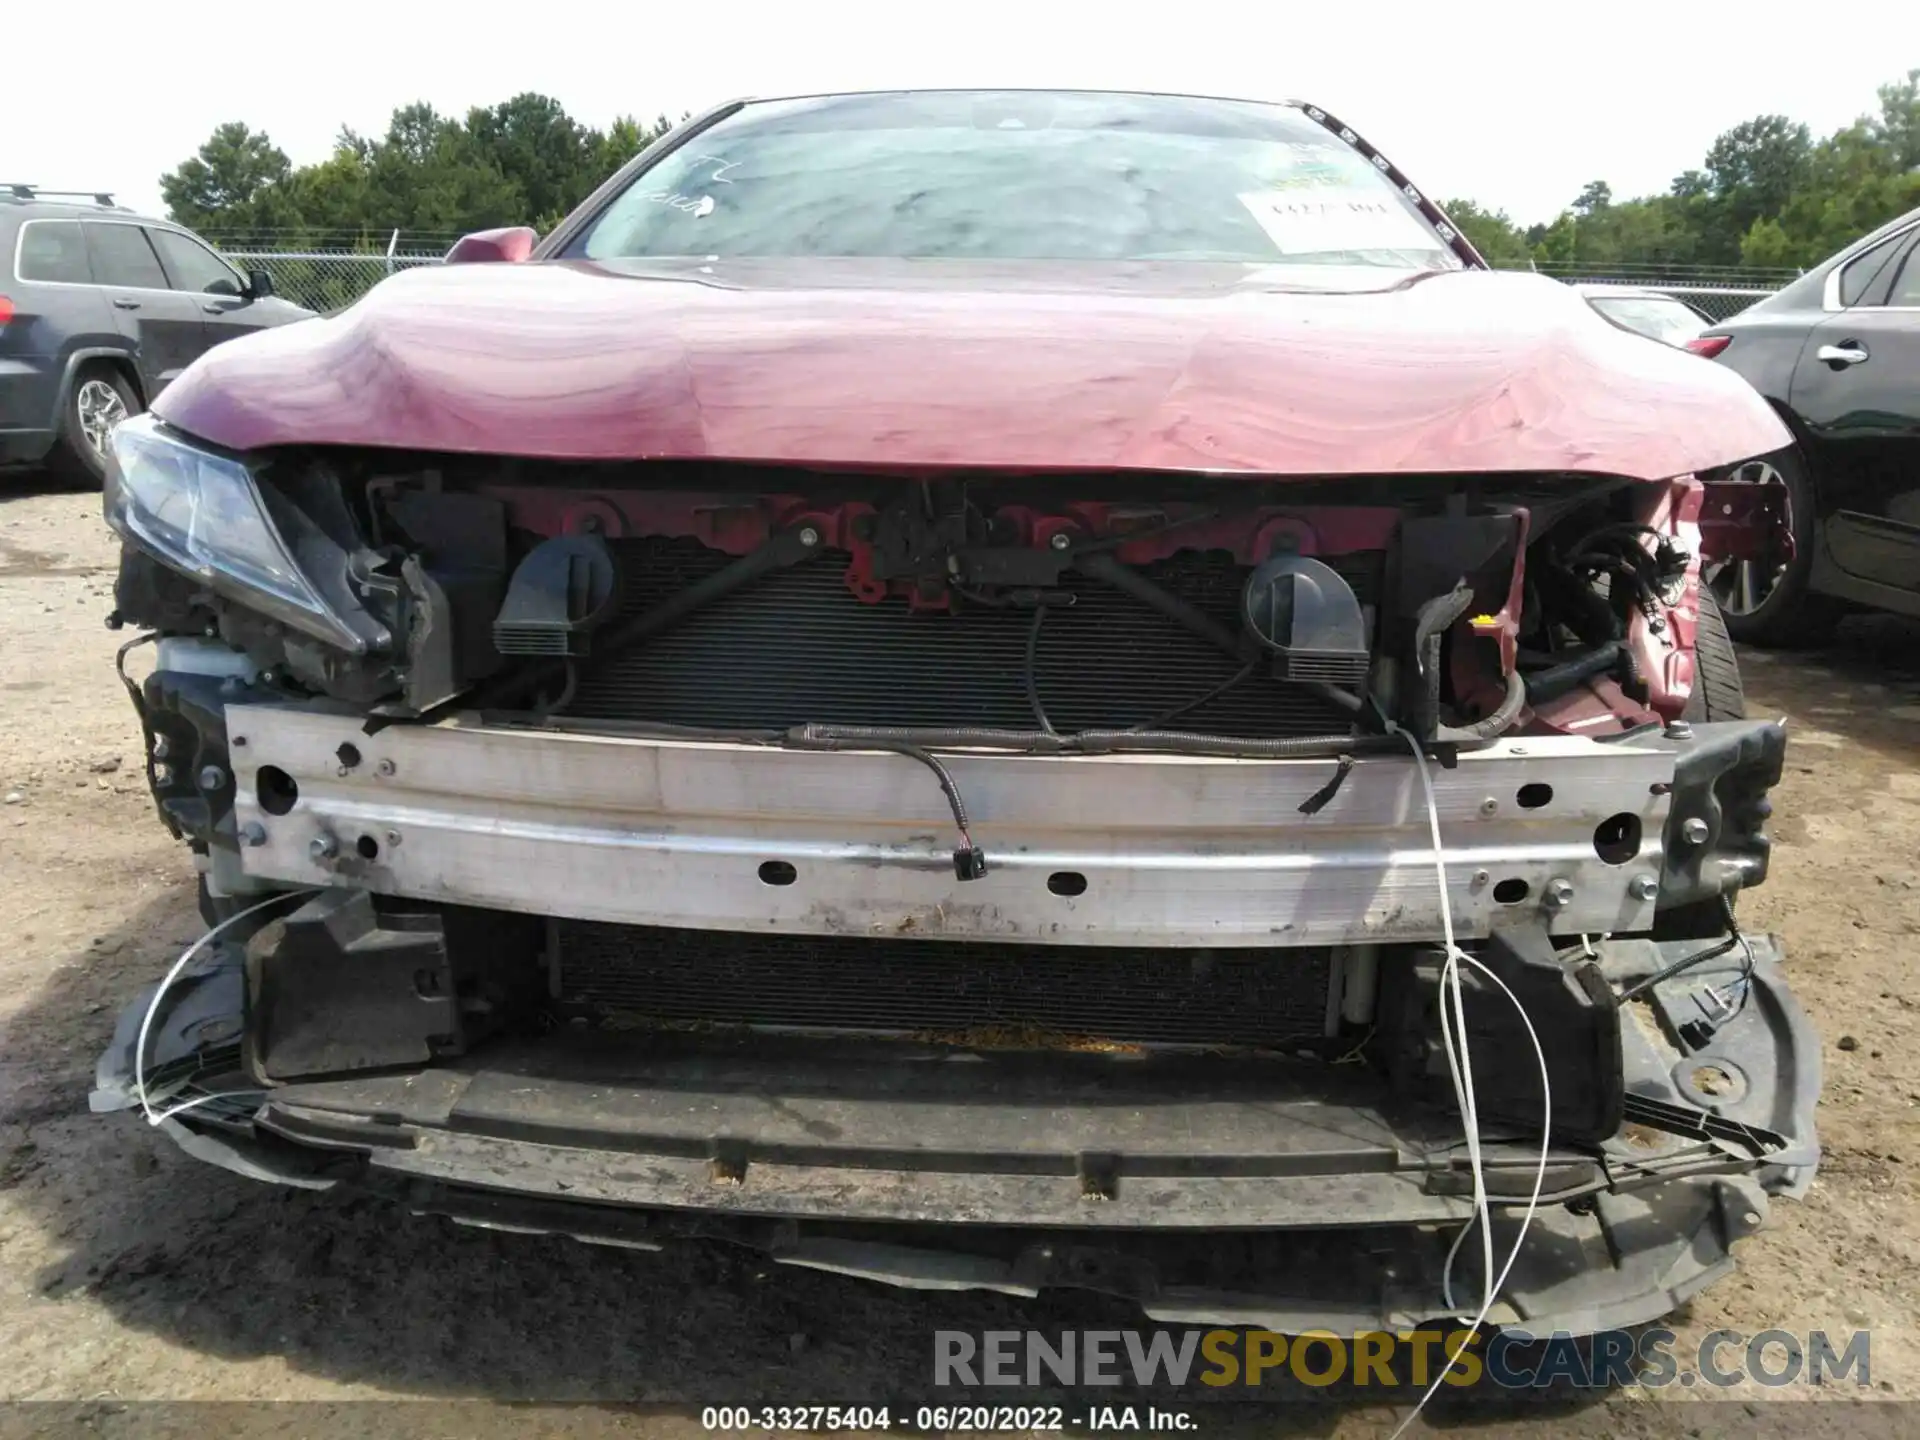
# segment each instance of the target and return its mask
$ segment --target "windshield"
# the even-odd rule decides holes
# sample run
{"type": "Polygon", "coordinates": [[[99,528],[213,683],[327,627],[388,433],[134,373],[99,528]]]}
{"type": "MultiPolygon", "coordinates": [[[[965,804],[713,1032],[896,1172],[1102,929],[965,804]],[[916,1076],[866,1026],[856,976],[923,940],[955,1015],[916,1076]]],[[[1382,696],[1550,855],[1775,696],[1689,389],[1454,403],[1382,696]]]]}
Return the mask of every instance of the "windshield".
{"type": "Polygon", "coordinates": [[[699,134],[639,175],[565,251],[575,257],[865,257],[1109,261],[1177,260],[1460,268],[1461,262],[1408,199],[1364,157],[1295,108],[1182,97],[1014,92],[930,92],[826,97],[750,104],[699,134]]]}
{"type": "Polygon", "coordinates": [[[1706,322],[1685,303],[1668,297],[1592,297],[1591,303],[1601,314],[1623,328],[1674,345],[1682,345],[1702,332],[1706,322]]]}

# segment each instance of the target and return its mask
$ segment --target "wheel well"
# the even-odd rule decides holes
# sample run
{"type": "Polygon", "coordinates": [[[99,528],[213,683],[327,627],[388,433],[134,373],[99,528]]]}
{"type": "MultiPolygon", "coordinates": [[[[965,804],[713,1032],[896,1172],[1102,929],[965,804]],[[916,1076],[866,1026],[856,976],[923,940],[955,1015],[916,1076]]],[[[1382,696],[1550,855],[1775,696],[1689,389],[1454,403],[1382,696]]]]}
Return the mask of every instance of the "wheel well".
{"type": "Polygon", "coordinates": [[[118,355],[97,355],[85,359],[76,366],[73,373],[73,385],[76,389],[80,379],[90,373],[102,370],[112,371],[125,382],[143,410],[147,407],[147,400],[136,368],[129,357],[118,355]]]}
{"type": "MultiPolygon", "coordinates": [[[[1815,442],[1794,410],[1786,402],[1767,396],[1768,402],[1788,430],[1793,442],[1788,453],[1797,466],[1799,477],[1807,492],[1813,496],[1816,523],[1821,510],[1821,494],[1815,476],[1814,454],[1815,442]]],[[[1774,455],[1759,458],[1773,459],[1774,455]]]]}

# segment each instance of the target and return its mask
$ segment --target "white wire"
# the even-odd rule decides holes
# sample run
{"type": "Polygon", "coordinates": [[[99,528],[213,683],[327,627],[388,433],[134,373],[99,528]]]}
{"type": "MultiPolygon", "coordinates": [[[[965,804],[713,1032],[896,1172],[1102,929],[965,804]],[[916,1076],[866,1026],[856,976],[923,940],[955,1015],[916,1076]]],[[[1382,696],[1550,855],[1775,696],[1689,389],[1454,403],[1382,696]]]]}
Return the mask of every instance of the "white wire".
{"type": "Polygon", "coordinates": [[[1551,1095],[1548,1069],[1538,1035],[1518,998],[1489,968],[1459,947],[1455,938],[1437,806],[1426,758],[1417,738],[1391,721],[1387,728],[1407,741],[1415,762],[1425,800],[1437,882],[1446,955],[1440,987],[1441,1035],[1467,1142],[1473,1185],[1474,1212],[1450,1246],[1443,1269],[1443,1301],[1452,1309],[1451,1273],[1454,1260],[1469,1231],[1478,1223],[1482,1236],[1486,1284],[1483,1301],[1457,1348],[1389,1439],[1398,1440],[1422,1411],[1481,1329],[1522,1248],[1543,1188],[1550,1145],[1551,1095]],[[1463,961],[1490,979],[1516,1008],[1536,1053],[1543,1093],[1541,1148],[1532,1191],[1512,1248],[1498,1274],[1494,1275],[1491,1218],[1487,1196],[1459,966],[1463,961]]]}
{"type": "MultiPolygon", "coordinates": [[[[1500,978],[1476,957],[1463,951],[1460,958],[1486,976],[1513,1005],[1528,1033],[1540,1071],[1548,1119],[1550,1123],[1550,1083],[1542,1045],[1522,1004],[1500,978]]],[[[1526,1222],[1530,1221],[1539,1203],[1550,1145],[1549,1124],[1543,1124],[1541,1148],[1535,1179],[1526,1214],[1526,1222]]],[[[1448,1308],[1455,1308],[1451,1283],[1452,1266],[1463,1241],[1472,1226],[1463,1226],[1449,1250],[1442,1276],[1443,1298],[1448,1308]]],[[[1504,1283],[1521,1247],[1517,1240],[1493,1287],[1496,1295],[1504,1283]]]]}
{"type": "Polygon", "coordinates": [[[240,921],[270,906],[294,897],[317,893],[310,888],[297,891],[278,893],[242,910],[213,926],[183,951],[158,986],[149,1002],[137,1036],[133,1063],[134,1094],[148,1123],[155,1126],[186,1111],[214,1101],[234,1096],[266,1093],[256,1089],[243,1089],[201,1096],[156,1113],[147,1092],[144,1062],[150,1028],[165,994],[188,964],[211,942],[240,921]]]}

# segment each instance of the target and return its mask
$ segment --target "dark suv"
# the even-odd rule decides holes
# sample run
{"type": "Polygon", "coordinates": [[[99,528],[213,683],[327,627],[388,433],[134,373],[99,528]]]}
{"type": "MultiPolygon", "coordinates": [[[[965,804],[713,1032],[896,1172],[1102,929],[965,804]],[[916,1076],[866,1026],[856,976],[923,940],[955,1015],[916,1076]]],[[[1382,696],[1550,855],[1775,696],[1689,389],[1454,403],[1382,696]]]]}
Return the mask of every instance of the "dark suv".
{"type": "Polygon", "coordinates": [[[106,435],[115,422],[141,410],[197,356],[226,339],[307,317],[313,312],[271,296],[271,279],[263,270],[244,275],[193,234],[168,222],[139,217],[105,195],[37,191],[26,185],[0,185],[0,469],[41,463],[87,480],[103,476],[106,435]]]}

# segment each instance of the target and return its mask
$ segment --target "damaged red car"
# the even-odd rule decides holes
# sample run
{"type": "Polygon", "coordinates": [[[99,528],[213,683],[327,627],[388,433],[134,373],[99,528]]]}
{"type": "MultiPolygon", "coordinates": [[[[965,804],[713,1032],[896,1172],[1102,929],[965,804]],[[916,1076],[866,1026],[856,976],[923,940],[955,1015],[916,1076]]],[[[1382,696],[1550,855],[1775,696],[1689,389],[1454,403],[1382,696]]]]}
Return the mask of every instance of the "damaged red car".
{"type": "Polygon", "coordinates": [[[1786,448],[1783,425],[1739,376],[1620,331],[1546,277],[1493,273],[1425,195],[1346,125],[1315,107],[1134,94],[928,91],[729,104],[673,130],[542,239],[520,229],[467,237],[440,267],[394,276],[342,313],[214,350],[114,434],[106,513],[124,540],[117,613],[157,649],[134,694],[160,816],[197,858],[209,935],[126,1013],[99,1070],[96,1108],[136,1108],[205,1160],[296,1186],[361,1188],[452,1219],[649,1247],[702,1236],[905,1286],[1107,1290],[1168,1321],[1391,1330],[1454,1314],[1575,1333],[1652,1319],[1731,1268],[1730,1249],[1814,1174],[1818,1053],[1771,938],[1740,929],[1735,899],[1765,877],[1782,726],[1744,717],[1736,660],[1699,571],[1700,475],[1786,448]]]}

